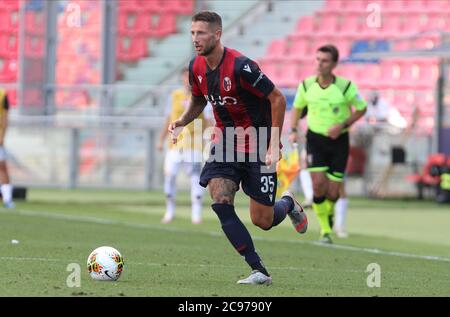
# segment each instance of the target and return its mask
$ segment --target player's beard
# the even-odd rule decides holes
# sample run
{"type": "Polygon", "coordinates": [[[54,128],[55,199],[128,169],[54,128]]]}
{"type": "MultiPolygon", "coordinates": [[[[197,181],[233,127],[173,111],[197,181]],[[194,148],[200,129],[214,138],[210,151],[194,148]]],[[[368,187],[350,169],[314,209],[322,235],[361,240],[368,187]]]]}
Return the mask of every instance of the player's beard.
{"type": "Polygon", "coordinates": [[[205,47],[203,51],[199,55],[203,56],[207,56],[210,55],[215,48],[216,47],[216,43],[213,43],[213,44],[206,46],[205,47]]]}

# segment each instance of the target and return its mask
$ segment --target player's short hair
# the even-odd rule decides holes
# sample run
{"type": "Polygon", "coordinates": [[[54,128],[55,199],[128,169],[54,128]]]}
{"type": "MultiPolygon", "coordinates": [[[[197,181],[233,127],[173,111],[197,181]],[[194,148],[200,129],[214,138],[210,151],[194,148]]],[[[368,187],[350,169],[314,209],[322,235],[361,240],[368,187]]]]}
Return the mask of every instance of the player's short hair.
{"type": "Polygon", "coordinates": [[[211,25],[215,25],[222,29],[222,18],[217,13],[210,11],[201,11],[197,13],[192,17],[192,22],[194,22],[201,21],[206,22],[211,25]]]}
{"type": "Polygon", "coordinates": [[[339,60],[339,52],[337,48],[333,45],[331,44],[326,45],[322,46],[316,51],[326,53],[330,53],[332,57],[332,59],[336,64],[339,60]]]}

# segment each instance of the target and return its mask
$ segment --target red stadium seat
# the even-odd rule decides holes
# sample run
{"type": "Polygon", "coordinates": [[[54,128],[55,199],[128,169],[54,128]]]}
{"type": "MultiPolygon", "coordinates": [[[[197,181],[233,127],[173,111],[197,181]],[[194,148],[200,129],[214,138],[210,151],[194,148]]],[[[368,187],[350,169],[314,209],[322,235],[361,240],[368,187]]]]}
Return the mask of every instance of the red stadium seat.
{"type": "Polygon", "coordinates": [[[25,12],[25,29],[27,34],[40,35],[44,35],[45,31],[45,23],[43,14],[30,11],[25,12]]]}
{"type": "Polygon", "coordinates": [[[193,10],[193,1],[191,0],[169,0],[171,1],[166,1],[162,2],[163,4],[163,11],[168,13],[179,14],[192,14],[193,10]]]}
{"type": "Polygon", "coordinates": [[[17,79],[18,68],[17,67],[17,60],[6,59],[4,60],[3,60],[0,72],[0,82],[15,82],[17,79]]]}
{"type": "Polygon", "coordinates": [[[18,0],[3,0],[0,2],[0,6],[9,10],[16,11],[16,12],[19,11],[20,5],[20,1],[18,0]]]}
{"type": "Polygon", "coordinates": [[[141,9],[144,4],[145,6],[145,2],[154,2],[152,1],[143,1],[138,2],[135,0],[120,0],[116,3],[118,3],[118,8],[119,12],[123,10],[125,10],[137,12],[141,9]]]}
{"type": "Polygon", "coordinates": [[[316,67],[314,63],[302,63],[299,67],[299,76],[300,80],[303,80],[311,76],[317,75],[316,74],[316,67]]]}
{"type": "Polygon", "coordinates": [[[43,58],[45,55],[45,41],[43,38],[33,37],[27,37],[25,40],[24,53],[26,57],[31,58],[43,58]]]}
{"type": "MultiPolygon", "coordinates": [[[[363,22],[363,18],[361,15],[353,13],[347,13],[343,15],[343,19],[341,27],[341,32],[339,33],[346,35],[352,35],[352,36],[361,34],[361,29],[363,22]]],[[[365,20],[364,23],[365,25],[365,20]]]]}
{"type": "Polygon", "coordinates": [[[18,37],[17,36],[13,36],[5,35],[0,34],[0,58],[7,58],[16,59],[18,55],[19,43],[18,37]]]}
{"type": "Polygon", "coordinates": [[[140,2],[141,7],[140,9],[147,13],[153,13],[151,14],[158,13],[162,13],[164,9],[164,4],[162,1],[156,0],[152,0],[154,1],[144,1],[140,2]]]}
{"type": "Polygon", "coordinates": [[[314,33],[316,29],[315,26],[315,20],[313,16],[305,16],[300,19],[297,23],[295,27],[295,34],[305,34],[309,35],[314,33]]]}
{"type": "Polygon", "coordinates": [[[283,75],[282,76],[278,78],[277,83],[279,86],[287,88],[293,88],[298,86],[300,80],[300,76],[298,64],[291,64],[287,63],[285,64],[284,64],[281,71],[283,75]]]}
{"type": "Polygon", "coordinates": [[[351,0],[353,1],[348,1],[346,5],[346,12],[362,13],[366,13],[366,10],[368,6],[369,2],[365,0],[351,0]]]}
{"type": "Polygon", "coordinates": [[[176,27],[177,29],[176,22],[176,15],[174,14],[165,14],[159,16],[159,20],[156,27],[155,28],[155,37],[164,37],[168,35],[176,32],[176,27]]]}
{"type": "Polygon", "coordinates": [[[118,38],[117,43],[117,53],[119,61],[130,62],[137,62],[140,58],[148,56],[149,52],[148,51],[148,47],[146,39],[142,37],[136,37],[132,38],[118,38]]]}
{"type": "Polygon", "coordinates": [[[276,39],[271,42],[271,43],[268,48],[268,50],[266,55],[266,59],[270,60],[275,61],[283,60],[286,57],[287,53],[287,41],[283,39],[276,39]]]}
{"type": "Polygon", "coordinates": [[[425,2],[425,7],[427,11],[440,12],[449,12],[450,10],[450,1],[446,0],[424,0],[425,2]]]}
{"type": "Polygon", "coordinates": [[[324,8],[326,11],[337,12],[342,11],[347,5],[348,1],[342,0],[327,0],[324,6],[324,8]]]}
{"type": "Polygon", "coordinates": [[[0,8],[0,30],[4,32],[13,33],[18,33],[19,25],[19,13],[16,11],[11,10],[7,8],[0,8]]]}
{"type": "Polygon", "coordinates": [[[332,34],[338,32],[339,28],[339,17],[337,14],[330,12],[320,12],[317,14],[317,18],[321,20],[317,27],[316,33],[321,34],[332,34]]]}
{"type": "Polygon", "coordinates": [[[297,39],[292,42],[288,50],[287,54],[286,59],[292,61],[299,61],[307,59],[311,56],[312,51],[311,53],[310,41],[308,38],[304,37],[298,37],[297,39]]]}

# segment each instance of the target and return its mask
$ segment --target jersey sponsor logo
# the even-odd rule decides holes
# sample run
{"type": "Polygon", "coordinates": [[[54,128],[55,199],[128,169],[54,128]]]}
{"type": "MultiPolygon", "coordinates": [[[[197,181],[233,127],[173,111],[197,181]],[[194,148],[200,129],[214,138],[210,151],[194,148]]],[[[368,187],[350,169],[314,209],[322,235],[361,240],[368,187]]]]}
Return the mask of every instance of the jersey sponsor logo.
{"type": "Polygon", "coordinates": [[[224,77],[223,83],[223,87],[225,91],[229,92],[231,90],[232,84],[231,79],[228,77],[224,77]]]}
{"type": "Polygon", "coordinates": [[[236,105],[237,103],[237,99],[233,97],[227,96],[221,97],[223,96],[216,96],[216,97],[212,95],[204,95],[205,99],[209,102],[214,106],[223,106],[227,104],[236,105]]]}
{"type": "Polygon", "coordinates": [[[202,79],[202,75],[201,77],[199,74],[198,79],[200,83],[201,84],[203,77],[202,79]]]}
{"type": "Polygon", "coordinates": [[[253,72],[251,70],[249,64],[246,64],[243,69],[243,70],[248,72],[251,73],[253,72]]]}

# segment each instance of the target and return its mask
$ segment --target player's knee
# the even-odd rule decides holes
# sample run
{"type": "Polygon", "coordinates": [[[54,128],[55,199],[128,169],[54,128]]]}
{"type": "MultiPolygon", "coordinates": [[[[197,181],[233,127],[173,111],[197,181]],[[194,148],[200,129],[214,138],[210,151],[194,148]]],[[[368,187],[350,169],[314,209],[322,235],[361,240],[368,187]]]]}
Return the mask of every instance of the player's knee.
{"type": "Polygon", "coordinates": [[[231,196],[223,195],[214,195],[213,194],[212,199],[215,205],[216,204],[222,204],[233,205],[233,200],[231,196]]]}
{"type": "Polygon", "coordinates": [[[252,223],[263,230],[269,230],[272,228],[273,218],[272,220],[268,218],[260,217],[253,217],[252,219],[252,223]]]}
{"type": "Polygon", "coordinates": [[[318,196],[324,196],[326,193],[326,183],[324,182],[317,182],[313,184],[313,190],[315,195],[318,196]]]}

